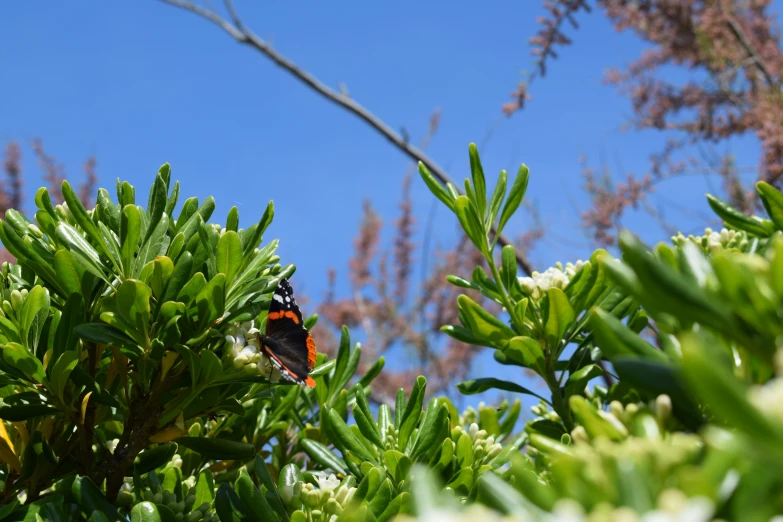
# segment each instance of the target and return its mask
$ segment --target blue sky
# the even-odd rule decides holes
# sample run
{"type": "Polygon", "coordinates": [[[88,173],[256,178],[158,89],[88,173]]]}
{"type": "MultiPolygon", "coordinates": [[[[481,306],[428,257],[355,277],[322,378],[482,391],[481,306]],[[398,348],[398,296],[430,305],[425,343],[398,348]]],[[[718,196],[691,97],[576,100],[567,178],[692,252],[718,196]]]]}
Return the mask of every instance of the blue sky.
{"type": "MultiPolygon", "coordinates": [[[[117,176],[146,191],[159,165],[169,161],[186,197],[214,195],[218,206],[213,220],[223,220],[231,205],[238,205],[243,227],[258,219],[269,199],[275,200],[276,218],[266,238],[280,237],[282,260],[298,264],[294,283],[316,299],[325,292],[327,268],[336,267],[341,290],[347,288],[347,263],[361,216],[361,201],[368,197],[388,225],[396,218],[402,177],[411,162],[358,119],[331,105],[253,51],[238,45],[217,27],[193,15],[152,0],[128,2],[17,2],[4,5],[0,19],[0,53],[3,57],[3,80],[0,84],[0,143],[43,138],[47,151],[64,164],[72,180],[81,181],[81,166],[87,155],[96,154],[101,185],[112,187],[117,176]]],[[[395,128],[406,127],[415,142],[422,136],[435,106],[442,111],[441,127],[427,152],[459,181],[468,173],[467,144],[482,141],[525,69],[532,67],[527,40],[537,30],[536,17],[544,13],[538,2],[486,2],[480,7],[467,1],[299,3],[236,1],[245,23],[287,57],[332,86],[344,81],[353,97],[395,128]]],[[[549,74],[535,83],[527,110],[501,122],[481,153],[486,172],[493,180],[501,168],[514,173],[522,161],[532,169],[528,197],[536,204],[550,234],[530,256],[537,268],[589,256],[591,248],[580,229],[579,208],[585,208],[578,159],[582,153],[638,173],[645,171],[649,154],[659,149],[665,137],[654,133],[619,133],[631,110],[627,100],[600,82],[605,67],[622,66],[638,56],[644,46],[630,35],[615,33],[600,12],[580,16],[581,29],[571,32],[576,45],[559,49],[560,58],[550,64],[549,74]]],[[[686,206],[705,209],[703,194],[709,186],[699,177],[669,185],[668,197],[686,206]]],[[[433,199],[417,177],[412,188],[420,233],[433,199]]],[[[433,235],[445,245],[454,237],[454,218],[438,208],[433,235]]],[[[626,222],[650,241],[667,240],[662,230],[642,215],[626,222]]],[[[753,139],[731,143],[741,165],[754,165],[759,157],[753,139]]],[[[27,177],[26,210],[30,212],[38,179],[27,177]]],[[[694,225],[672,210],[667,217],[691,232],[694,225]]],[[[508,233],[523,233],[526,219],[522,215],[508,226],[508,233]]],[[[23,160],[28,173],[40,173],[30,153],[23,160]]],[[[476,373],[490,373],[496,365],[480,363],[476,373]]],[[[384,229],[383,241],[388,242],[392,230],[384,229]]]]}

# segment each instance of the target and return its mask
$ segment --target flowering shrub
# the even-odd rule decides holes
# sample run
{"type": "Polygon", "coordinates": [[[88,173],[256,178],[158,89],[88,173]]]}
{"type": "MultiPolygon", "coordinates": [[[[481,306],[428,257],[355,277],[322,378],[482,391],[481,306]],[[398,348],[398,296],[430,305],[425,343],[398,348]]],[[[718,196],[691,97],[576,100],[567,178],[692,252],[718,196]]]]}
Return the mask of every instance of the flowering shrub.
{"type": "MultiPolygon", "coordinates": [[[[271,202],[259,223],[242,230],[234,207],[224,227],[207,223],[215,202],[189,199],[174,220],[179,188],[166,164],[157,175],[146,210],[135,204],[135,188],[118,182],[117,204],[101,189],[96,206],[87,211],[64,182],[64,204],[52,205],[45,189],[37,193],[35,223],[11,209],[0,224],[0,240],[18,259],[0,270],[0,521],[218,521],[263,520],[287,522],[419,520],[644,521],[767,521],[782,513],[783,457],[783,330],[783,194],[761,183],[757,189],[771,219],[745,216],[712,197],[710,202],[727,228],[698,237],[680,235],[650,251],[629,233],[621,236],[622,261],[599,249],[588,259],[519,278],[512,245],[496,254],[491,229],[502,230],[523,199],[528,173],[523,166],[507,195],[505,173],[489,199],[477,151],[471,146],[472,178],[465,183],[467,197],[436,184],[422,166],[422,179],[454,213],[487,268],[447,278],[464,293],[456,299],[459,324],[443,325],[443,331],[461,342],[492,349],[499,364],[520,368],[519,379],[503,380],[490,376],[460,383],[458,389],[468,395],[490,389],[535,396],[539,401],[522,427],[519,399],[458,410],[447,396],[427,397],[427,377],[418,376],[408,393],[400,388],[392,404],[379,403],[371,388],[385,360],[362,361],[362,348],[343,327],[334,359],[318,354],[312,373],[315,389],[282,380],[260,345],[272,291],[295,267],[278,263],[276,239],[262,246],[262,235],[274,215],[271,202]],[[550,391],[540,396],[519,382],[531,371],[550,391]],[[500,315],[478,305],[478,294],[500,307],[500,315]]],[[[317,315],[303,321],[316,328],[317,315]]]]}

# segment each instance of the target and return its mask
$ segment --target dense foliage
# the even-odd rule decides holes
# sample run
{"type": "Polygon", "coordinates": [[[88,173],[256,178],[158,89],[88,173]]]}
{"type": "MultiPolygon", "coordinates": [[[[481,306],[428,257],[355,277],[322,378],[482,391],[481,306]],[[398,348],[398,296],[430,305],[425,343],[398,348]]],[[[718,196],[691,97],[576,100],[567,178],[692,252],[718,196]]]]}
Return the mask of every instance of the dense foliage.
{"type": "MultiPolygon", "coordinates": [[[[116,203],[103,188],[93,209],[87,211],[66,181],[62,187],[64,204],[53,205],[45,188],[37,192],[34,222],[10,209],[0,224],[0,239],[18,262],[3,264],[0,324],[0,521],[185,521],[281,520],[293,521],[449,519],[590,520],[711,520],[766,521],[783,510],[781,452],[783,445],[783,351],[779,351],[783,305],[783,194],[762,182],[756,187],[771,219],[747,216],[710,197],[710,203],[728,228],[699,237],[678,236],[650,250],[628,233],[621,237],[621,260],[599,250],[588,260],[518,278],[514,246],[495,251],[495,239],[523,201],[529,172],[523,165],[508,190],[505,171],[489,191],[476,150],[470,146],[471,172],[462,197],[453,186],[442,187],[421,165],[422,180],[453,213],[488,268],[447,277],[464,292],[457,301],[459,324],[443,325],[443,332],[463,342],[494,350],[498,374],[460,383],[459,392],[469,395],[490,390],[539,398],[523,426],[520,399],[458,411],[448,397],[427,397],[425,376],[398,392],[394,404],[377,404],[371,388],[385,361],[363,361],[366,372],[357,376],[362,351],[344,327],[336,357],[317,356],[314,390],[285,382],[260,349],[258,332],[264,330],[270,296],[280,280],[293,274],[294,265],[280,265],[276,240],[264,244],[261,237],[274,216],[271,202],[258,223],[240,230],[237,208],[232,208],[224,226],[209,224],[215,201],[187,199],[175,219],[179,190],[166,164],[158,171],[145,208],[138,205],[134,186],[118,180],[116,203]],[[549,390],[545,397],[519,383],[532,374],[549,390]],[[499,306],[500,316],[479,305],[479,295],[499,306]]],[[[304,321],[316,329],[316,315],[304,321]]]]}

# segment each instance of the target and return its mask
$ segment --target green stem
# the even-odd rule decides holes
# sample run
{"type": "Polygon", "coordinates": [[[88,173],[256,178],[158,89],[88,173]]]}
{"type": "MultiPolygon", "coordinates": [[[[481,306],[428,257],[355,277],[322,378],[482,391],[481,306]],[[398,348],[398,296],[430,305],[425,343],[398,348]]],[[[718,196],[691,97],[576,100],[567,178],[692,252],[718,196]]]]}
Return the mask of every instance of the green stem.
{"type": "Polygon", "coordinates": [[[559,383],[553,368],[550,368],[546,381],[550,389],[553,401],[553,408],[560,417],[569,433],[574,429],[574,422],[571,414],[570,409],[563,399],[560,389],[559,383]]]}
{"type": "Polygon", "coordinates": [[[497,285],[501,293],[501,298],[506,309],[511,319],[513,325],[518,334],[523,334],[525,330],[524,330],[523,326],[515,315],[513,306],[510,298],[504,286],[498,270],[494,261],[491,250],[488,255],[485,256],[497,285]]]}

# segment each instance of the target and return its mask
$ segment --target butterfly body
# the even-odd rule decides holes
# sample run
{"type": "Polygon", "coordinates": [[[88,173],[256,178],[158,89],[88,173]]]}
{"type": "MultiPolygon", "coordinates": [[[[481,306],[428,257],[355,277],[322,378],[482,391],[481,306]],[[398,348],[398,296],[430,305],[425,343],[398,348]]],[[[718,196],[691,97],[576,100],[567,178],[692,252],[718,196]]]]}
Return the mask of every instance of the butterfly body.
{"type": "Polygon", "coordinates": [[[316,350],[313,338],[303,323],[303,318],[294,297],[292,288],[286,279],[282,279],[274,292],[267,318],[265,333],[260,335],[261,348],[285,379],[297,383],[302,383],[311,388],[315,388],[315,381],[308,375],[314,368],[316,357],[316,350]]]}

